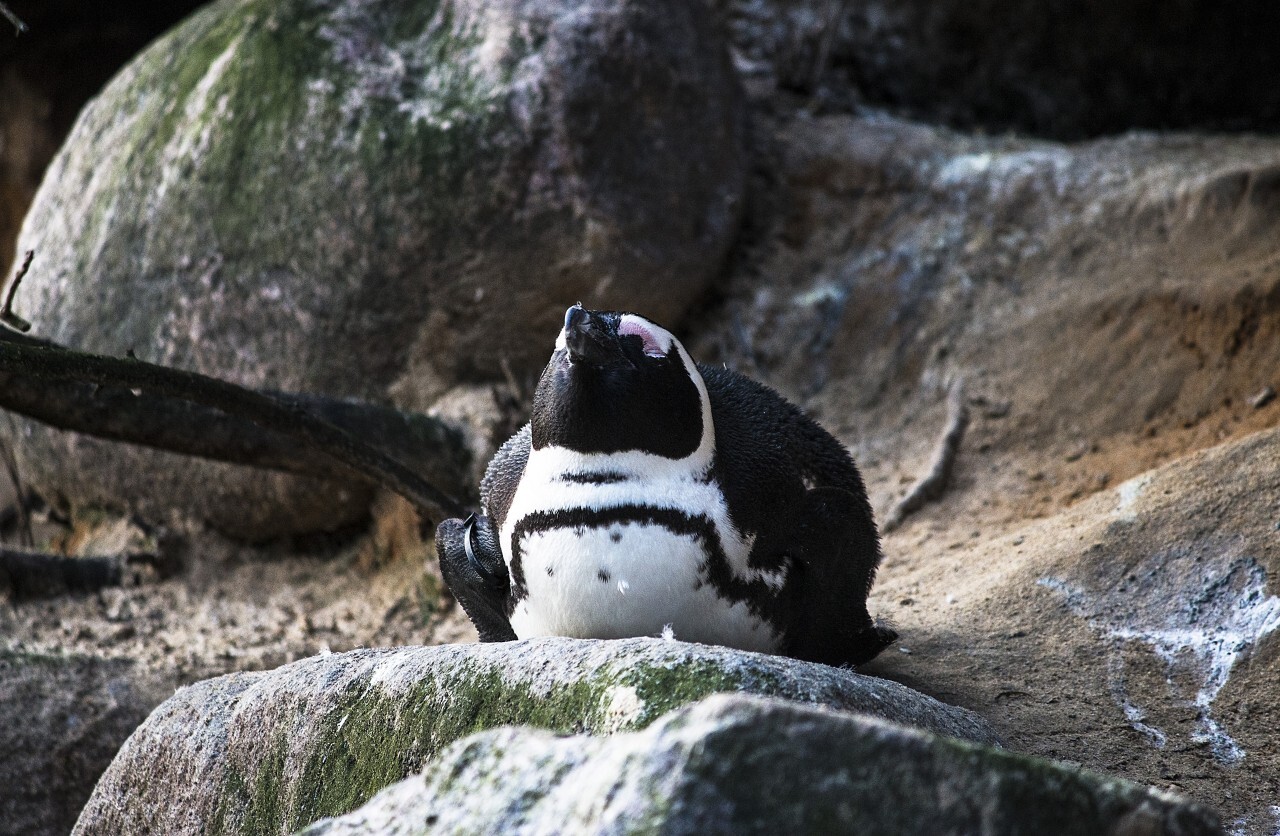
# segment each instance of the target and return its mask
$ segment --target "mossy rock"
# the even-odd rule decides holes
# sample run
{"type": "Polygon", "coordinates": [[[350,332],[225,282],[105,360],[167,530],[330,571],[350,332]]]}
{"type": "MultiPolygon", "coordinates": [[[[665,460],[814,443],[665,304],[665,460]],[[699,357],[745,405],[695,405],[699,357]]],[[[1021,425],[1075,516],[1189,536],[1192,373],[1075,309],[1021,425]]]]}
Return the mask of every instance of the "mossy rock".
{"type": "Polygon", "coordinates": [[[321,821],[303,832],[309,836],[345,836],[520,833],[525,834],[837,834],[1063,834],[1147,834],[1151,836],[1206,836],[1223,833],[1213,812],[1173,796],[1099,774],[904,727],[873,718],[756,696],[718,695],[672,713],[642,732],[601,739],[583,737],[559,738],[535,730],[514,728],[481,733],[455,744],[421,774],[395,785],[349,816],[321,821]]]}
{"type": "Polygon", "coordinates": [[[315,657],[268,672],[225,676],[182,689],[153,713],[122,749],[82,813],[77,834],[205,833],[270,834],[291,832],[318,819],[354,810],[383,788],[419,771],[452,743],[478,731],[510,725],[526,725],[563,733],[606,734],[643,728],[674,709],[717,692],[748,692],[866,713],[973,740],[995,744],[995,734],[974,715],[893,683],[830,667],[730,649],[655,639],[596,641],[552,638],[510,643],[360,651],[315,657]]]}
{"type": "MultiPolygon", "coordinates": [[[[421,412],[458,381],[532,375],[546,361],[563,310],[577,300],[596,307],[636,309],[672,323],[705,291],[737,231],[746,167],[741,98],[723,45],[704,5],[673,0],[620,0],[590,4],[568,0],[435,0],[377,5],[351,0],[221,0],[196,13],[129,64],[84,111],[46,176],[23,227],[18,249],[37,253],[15,304],[41,335],[81,349],[166,363],[260,387],[374,399],[421,412]]],[[[29,424],[12,437],[31,485],[71,505],[125,505],[154,518],[178,508],[250,539],[342,525],[367,507],[368,489],[250,473],[52,432],[29,424]]]]}

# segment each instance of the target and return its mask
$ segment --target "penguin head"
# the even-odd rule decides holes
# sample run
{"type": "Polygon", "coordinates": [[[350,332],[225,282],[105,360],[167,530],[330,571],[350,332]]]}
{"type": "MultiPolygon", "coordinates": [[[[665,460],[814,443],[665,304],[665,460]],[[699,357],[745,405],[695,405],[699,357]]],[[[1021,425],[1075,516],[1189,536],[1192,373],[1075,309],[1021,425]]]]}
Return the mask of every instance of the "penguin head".
{"type": "Polygon", "coordinates": [[[672,459],[685,459],[713,444],[706,386],[698,369],[680,342],[668,330],[637,314],[586,310],[579,304],[568,309],[552,356],[535,391],[531,421],[533,449],[556,446],[582,453],[644,452],[672,459]]]}

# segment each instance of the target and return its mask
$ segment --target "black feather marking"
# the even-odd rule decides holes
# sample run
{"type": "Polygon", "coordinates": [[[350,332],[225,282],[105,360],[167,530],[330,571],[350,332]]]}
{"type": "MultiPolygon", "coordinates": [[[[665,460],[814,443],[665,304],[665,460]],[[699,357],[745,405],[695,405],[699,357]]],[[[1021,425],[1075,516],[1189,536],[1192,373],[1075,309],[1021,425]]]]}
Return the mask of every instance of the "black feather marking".
{"type": "Polygon", "coordinates": [[[618,335],[619,313],[571,310],[566,321],[566,338],[573,337],[573,344],[556,351],[543,372],[534,395],[531,420],[533,449],[556,446],[586,453],[607,453],[638,450],[673,459],[684,459],[699,448],[703,430],[701,394],[677,350],[656,358],[643,350],[643,341],[634,335],[618,335]]]}
{"type": "Polygon", "coordinates": [[[514,611],[514,605],[529,594],[523,568],[523,541],[530,534],[560,529],[596,529],[628,524],[652,525],[664,528],[676,535],[692,539],[699,543],[706,558],[701,568],[719,596],[733,603],[744,602],[753,615],[771,622],[777,621],[777,591],[761,580],[743,580],[735,574],[724,551],[719,534],[713,521],[705,515],[693,515],[678,509],[641,505],[625,505],[601,509],[579,507],[530,513],[517,522],[512,533],[510,545],[512,586],[509,610],[514,611]]]}
{"type": "Polygon", "coordinates": [[[501,446],[488,465],[480,486],[482,507],[499,530],[502,526],[526,467],[531,447],[531,427],[527,424],[501,446]]]}
{"type": "Polygon", "coordinates": [[[556,477],[557,481],[579,484],[613,484],[628,481],[630,477],[623,473],[615,471],[601,471],[599,472],[583,472],[565,473],[556,477]]]}

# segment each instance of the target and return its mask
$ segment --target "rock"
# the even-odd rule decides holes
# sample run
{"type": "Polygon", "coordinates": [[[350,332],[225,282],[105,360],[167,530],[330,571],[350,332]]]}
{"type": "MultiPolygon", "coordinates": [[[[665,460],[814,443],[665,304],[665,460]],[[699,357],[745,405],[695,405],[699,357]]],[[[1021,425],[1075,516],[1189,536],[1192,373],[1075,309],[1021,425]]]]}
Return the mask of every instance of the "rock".
{"type": "Polygon", "coordinates": [[[730,23],[740,68],[766,85],[799,92],[831,107],[874,106],[926,121],[998,132],[1013,130],[1063,138],[1094,136],[1139,128],[1180,129],[1195,128],[1273,131],[1280,123],[1280,96],[1265,81],[1280,69],[1268,35],[1280,22],[1280,10],[1266,2],[1249,2],[1227,9],[1208,0],[1181,3],[1175,8],[1131,1],[1084,7],[1066,2],[951,2],[863,0],[835,4],[820,0],[717,0],[730,23]],[[1218,68],[1212,75],[1199,71],[1204,65],[1218,68]]]}
{"type": "Polygon", "coordinates": [[[1091,501],[1077,526],[1085,542],[1072,549],[1058,549],[1035,582],[1055,596],[1066,613],[1087,623],[1103,653],[1113,708],[1148,745],[1161,749],[1168,743],[1199,750],[1203,759],[1236,768],[1253,752],[1253,768],[1280,769],[1280,757],[1271,756],[1269,735],[1228,706],[1270,703],[1272,687],[1265,677],[1280,674],[1276,655],[1280,642],[1280,600],[1271,580],[1280,575],[1280,560],[1273,547],[1280,503],[1280,431],[1272,430],[1195,456],[1128,481],[1091,501]]]}
{"type": "Polygon", "coordinates": [[[16,527],[19,523],[19,517],[18,496],[16,488],[11,479],[5,474],[0,477],[0,534],[6,534],[11,527],[16,527]]]}
{"type": "Polygon", "coordinates": [[[670,714],[642,732],[601,739],[581,736],[563,738],[525,729],[505,729],[474,735],[454,744],[422,774],[390,787],[354,813],[319,822],[302,832],[311,836],[450,833],[947,833],[1164,834],[1182,836],[1224,833],[1212,812],[1171,795],[1066,766],[949,739],[872,718],[754,696],[718,695],[670,714]]]}
{"type": "MultiPolygon", "coordinates": [[[[1167,786],[1221,810],[1237,834],[1274,834],[1280,765],[1273,732],[1280,710],[1274,685],[1280,675],[1280,602],[1275,585],[1280,569],[1275,543],[1280,517],[1280,430],[1270,430],[1197,454],[1116,485],[1057,514],[965,548],[923,550],[920,556],[957,596],[954,607],[935,606],[936,590],[922,605],[898,610],[897,624],[915,651],[909,659],[891,654],[872,670],[909,682],[924,676],[934,691],[978,710],[1016,749],[1043,756],[1073,759],[1127,778],[1167,786]],[[979,652],[955,653],[946,638],[964,624],[964,645],[979,652]]],[[[887,598],[931,583],[917,572],[906,578],[884,573],[878,591],[887,598]]]]}
{"type": "Polygon", "coordinates": [[[51,836],[68,833],[98,779],[126,738],[158,703],[172,692],[172,684],[141,673],[129,659],[108,660],[83,656],[39,654],[0,649],[0,751],[4,752],[0,767],[0,832],[33,836],[51,836]]]}
{"type": "MultiPolygon", "coordinates": [[[[1280,338],[1272,313],[1280,306],[1280,285],[1272,272],[1254,267],[1274,249],[1272,232],[1280,217],[1280,141],[1270,138],[1133,135],[1072,145],[1020,139],[979,137],[892,119],[800,116],[781,135],[786,200],[752,270],[734,278],[728,294],[732,302],[696,344],[705,361],[719,357],[741,368],[761,367],[767,379],[817,412],[838,435],[847,428],[860,448],[887,450],[904,465],[904,437],[926,457],[940,428],[947,381],[963,376],[971,393],[997,402],[1017,394],[1019,421],[973,428],[970,440],[991,442],[998,453],[1017,445],[1060,446],[1064,457],[1084,439],[1093,443],[1150,429],[1181,429],[1231,402],[1242,403],[1270,381],[1280,338]]],[[[1117,480],[1142,472],[1151,461],[1134,458],[1117,480]]]]}
{"type": "Polygon", "coordinates": [[[354,810],[379,790],[415,772],[450,744],[476,731],[511,724],[531,725],[560,732],[610,733],[644,727],[676,707],[718,691],[744,691],[865,713],[990,745],[997,738],[969,712],[943,704],[898,684],[830,667],[776,657],[658,639],[607,641],[541,639],[513,643],[356,651],[307,659],[270,672],[224,676],[182,689],[153,713],[122,749],[82,813],[76,834],[291,832],[318,819],[354,810]]]}
{"type": "MultiPolygon", "coordinates": [[[[201,10],[130,63],[85,110],[45,177],[17,245],[37,252],[15,307],[41,335],[75,348],[156,361],[267,388],[386,400],[418,412],[460,380],[502,380],[505,361],[516,376],[532,375],[545,361],[566,304],[639,309],[672,323],[703,293],[737,232],[745,170],[743,114],[735,79],[710,14],[702,4],[616,0],[602,4],[559,0],[465,0],[374,9],[366,0],[223,0],[201,10]]],[[[76,507],[128,505],[154,520],[177,508],[249,539],[337,527],[365,513],[370,491],[237,470],[51,432],[29,422],[12,438],[29,481],[43,493],[76,507]]]]}
{"type": "Polygon", "coordinates": [[[1268,735],[1280,720],[1280,633],[1275,632],[1277,443],[1271,409],[1254,409],[1249,399],[1273,381],[1280,348],[1280,271],[1274,261],[1280,143],[1275,137],[1131,134],[1076,144],[974,135],[883,117],[797,116],[779,120],[779,185],[766,233],[726,284],[726,303],[698,331],[697,354],[757,373],[799,400],[856,453],[880,520],[921,473],[945,425],[945,390],[957,378],[974,397],[1016,405],[1003,419],[975,410],[946,493],[888,536],[870,606],[893,620],[911,654],[887,653],[867,668],[979,712],[1020,752],[1080,761],[1091,768],[1171,788],[1218,807],[1241,835],[1273,836],[1279,823],[1280,762],[1268,735]]]}

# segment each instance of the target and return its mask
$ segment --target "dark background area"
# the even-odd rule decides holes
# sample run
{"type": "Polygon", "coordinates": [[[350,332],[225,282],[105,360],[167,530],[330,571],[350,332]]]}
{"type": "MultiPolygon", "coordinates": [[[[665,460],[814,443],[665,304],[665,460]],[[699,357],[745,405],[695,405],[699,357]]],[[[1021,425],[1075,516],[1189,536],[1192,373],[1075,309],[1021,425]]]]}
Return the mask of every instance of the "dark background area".
{"type": "Polygon", "coordinates": [[[196,0],[127,0],[105,4],[80,0],[30,0],[6,4],[30,29],[17,37],[9,22],[0,18],[0,264],[7,272],[18,230],[44,171],[70,129],[80,109],[131,56],[202,4],[196,0]]]}
{"type": "MultiPolygon", "coordinates": [[[[787,4],[719,0],[715,3],[734,28],[738,47],[752,61],[772,67],[770,84],[811,97],[821,110],[879,108],[924,121],[988,132],[1012,131],[1065,141],[1141,129],[1271,132],[1280,126],[1280,3],[1200,0],[1049,0],[905,0],[808,0],[787,4]]],[[[107,4],[68,0],[14,0],[7,4],[30,28],[18,38],[6,21],[0,28],[0,264],[7,272],[17,231],[42,174],[84,104],[133,54],[202,4],[196,0],[124,0],[107,4]]]]}

